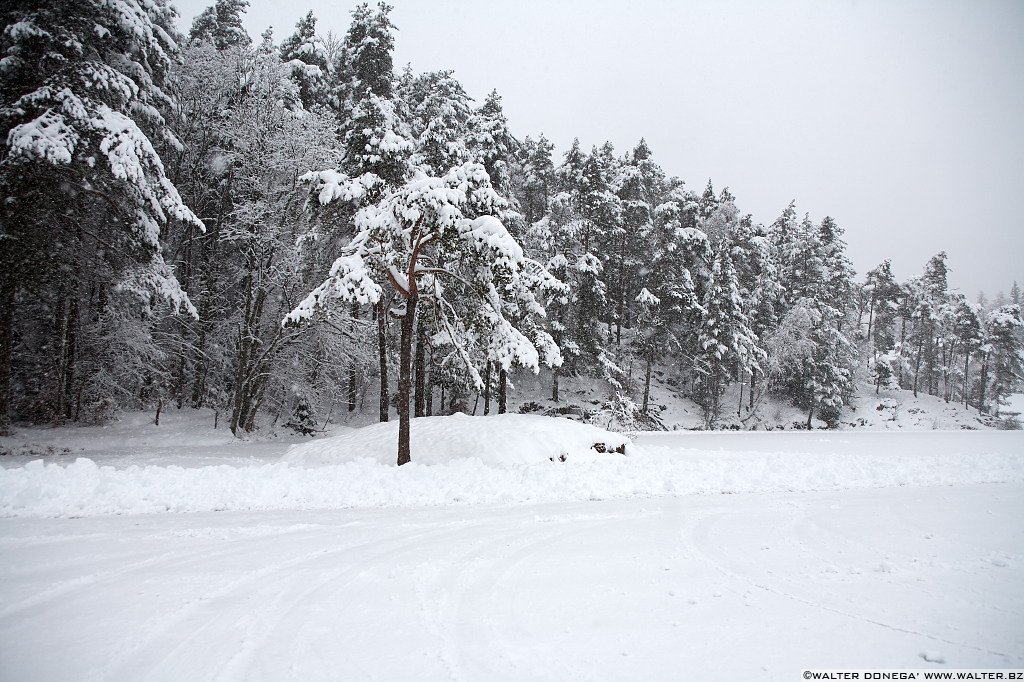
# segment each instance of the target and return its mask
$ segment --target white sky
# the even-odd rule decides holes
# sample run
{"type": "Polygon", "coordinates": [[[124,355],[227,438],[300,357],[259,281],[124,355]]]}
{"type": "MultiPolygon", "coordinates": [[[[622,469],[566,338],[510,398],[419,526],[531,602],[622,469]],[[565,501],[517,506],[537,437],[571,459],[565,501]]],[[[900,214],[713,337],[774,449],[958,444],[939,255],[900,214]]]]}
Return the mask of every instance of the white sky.
{"type": "MultiPolygon", "coordinates": [[[[563,151],[576,136],[586,148],[609,139],[621,154],[643,135],[666,172],[700,191],[711,177],[717,190],[729,185],[741,210],[768,224],[793,200],[816,220],[831,214],[846,230],[851,256],[859,276],[889,256],[900,279],[919,272],[932,253],[948,251],[952,283],[973,298],[983,288],[990,296],[1024,278],[1024,221],[1020,212],[1024,173],[1024,2],[985,0],[938,1],[708,0],[704,2],[555,0],[395,0],[396,68],[410,61],[417,72],[451,67],[471,95],[480,100],[494,87],[500,92],[513,131],[518,137],[543,132],[563,151]]],[[[293,32],[295,22],[311,8],[319,20],[319,31],[345,32],[355,2],[334,0],[252,1],[245,25],[255,39],[270,24],[278,41],[293,32]]],[[[172,0],[182,15],[182,31],[211,0],[172,0]]]]}

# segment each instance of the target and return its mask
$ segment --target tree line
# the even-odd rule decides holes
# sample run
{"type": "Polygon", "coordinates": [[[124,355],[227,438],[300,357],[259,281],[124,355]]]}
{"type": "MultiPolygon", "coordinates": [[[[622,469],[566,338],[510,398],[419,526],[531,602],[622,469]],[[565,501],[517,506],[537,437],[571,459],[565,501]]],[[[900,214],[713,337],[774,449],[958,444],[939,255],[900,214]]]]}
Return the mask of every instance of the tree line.
{"type": "Polygon", "coordinates": [[[195,19],[187,36],[179,34],[166,0],[19,1],[6,11],[0,66],[0,189],[0,428],[17,421],[102,421],[124,409],[210,407],[237,436],[257,429],[262,415],[303,432],[340,411],[357,411],[367,390],[379,394],[378,418],[399,417],[407,462],[409,419],[461,409],[476,394],[485,412],[504,412],[517,375],[546,367],[553,402],[565,377],[600,376],[610,388],[604,408],[624,425],[658,427],[649,396],[654,366],[672,366],[679,377],[677,389],[701,405],[707,427],[752,415],[766,394],[785,399],[834,426],[860,377],[880,391],[899,387],[994,412],[1021,383],[1021,301],[1015,284],[1009,300],[973,303],[947,286],[946,253],[933,256],[920,276],[898,283],[887,260],[857,282],[837,220],[812,220],[792,203],[768,226],[741,212],[728,188],[693,188],[661,169],[644,139],[621,154],[608,142],[587,150],[577,139],[559,159],[545,136],[512,136],[496,90],[477,105],[450,71],[421,72],[393,67],[395,32],[388,5],[358,5],[345,35],[320,35],[311,12],[279,43],[269,30],[254,42],[242,25],[247,0],[219,0],[195,19]],[[635,362],[645,370],[637,386],[625,368],[635,362]],[[723,404],[728,386],[739,389],[738,404],[723,404]]]}

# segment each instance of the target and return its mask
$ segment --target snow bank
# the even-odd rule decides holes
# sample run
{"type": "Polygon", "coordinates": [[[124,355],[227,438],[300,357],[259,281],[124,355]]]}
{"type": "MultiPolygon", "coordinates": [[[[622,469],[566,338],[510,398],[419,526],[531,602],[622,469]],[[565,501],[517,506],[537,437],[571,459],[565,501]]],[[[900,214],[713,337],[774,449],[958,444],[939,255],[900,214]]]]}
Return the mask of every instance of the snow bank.
{"type": "Polygon", "coordinates": [[[175,466],[134,466],[118,469],[80,458],[68,465],[34,461],[24,466],[0,470],[0,516],[70,516],[230,510],[292,510],[468,504],[509,504],[592,500],[649,496],[780,491],[826,491],[865,487],[922,486],[1024,481],[1024,450],[1019,439],[992,439],[980,436],[960,453],[851,447],[841,451],[826,437],[806,441],[813,447],[797,452],[741,450],[715,452],[654,445],[630,445],[629,456],[609,455],[498,464],[475,457],[431,465],[416,461],[401,468],[336,447],[319,453],[316,448],[297,448],[288,458],[309,463],[337,457],[339,463],[306,468],[282,462],[239,467],[225,465],[190,468],[175,466]]]}
{"type": "MultiPolygon", "coordinates": [[[[599,457],[592,446],[599,443],[609,450],[629,445],[630,439],[622,435],[567,419],[523,414],[506,414],[483,417],[472,417],[459,413],[451,416],[424,417],[412,420],[410,436],[412,461],[420,464],[433,465],[464,459],[476,459],[485,464],[499,465],[548,463],[552,460],[599,457]]],[[[342,435],[292,447],[284,458],[285,462],[299,466],[320,466],[354,461],[366,458],[382,464],[395,464],[399,423],[387,422],[358,429],[342,435]]]]}

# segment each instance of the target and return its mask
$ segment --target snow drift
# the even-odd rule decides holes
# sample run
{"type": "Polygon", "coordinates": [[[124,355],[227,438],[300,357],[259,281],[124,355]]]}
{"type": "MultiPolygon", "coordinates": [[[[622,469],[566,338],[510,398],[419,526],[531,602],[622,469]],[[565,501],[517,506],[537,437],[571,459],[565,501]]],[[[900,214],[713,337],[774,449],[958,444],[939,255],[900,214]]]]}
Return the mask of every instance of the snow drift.
{"type": "MultiPolygon", "coordinates": [[[[328,439],[296,448],[287,458],[310,466],[297,466],[283,462],[193,467],[169,466],[101,466],[83,457],[68,464],[37,461],[0,470],[0,516],[70,516],[235,510],[288,510],[562,502],[696,494],[819,491],[898,486],[926,486],[1024,481],[1024,439],[1020,432],[951,433],[911,434],[887,446],[872,434],[825,433],[729,435],[689,438],[686,434],[636,435],[626,456],[577,451],[564,462],[548,462],[549,443],[542,455],[522,449],[530,437],[525,428],[514,434],[490,426],[498,421],[466,418],[485,427],[478,430],[483,456],[455,457],[452,450],[414,453],[413,463],[398,468],[393,462],[394,445],[388,440],[385,464],[371,447],[360,452],[338,444],[371,443],[375,427],[361,430],[360,440],[328,439]],[[522,461],[497,463],[493,459],[503,452],[514,453],[522,461]],[[431,458],[450,457],[444,464],[424,464],[431,458]]],[[[572,442],[585,449],[593,431],[577,431],[571,423],[559,425],[571,433],[587,434],[587,439],[572,442]]],[[[578,436],[551,435],[553,443],[566,442],[578,436]]],[[[448,436],[447,448],[455,448],[455,440],[448,436]]],[[[531,437],[545,438],[543,429],[531,437]]]]}
{"type": "MultiPolygon", "coordinates": [[[[430,465],[443,464],[454,460],[475,459],[491,465],[530,464],[591,458],[618,449],[624,450],[631,440],[627,437],[569,419],[519,414],[506,414],[483,417],[473,417],[458,413],[454,415],[417,418],[411,421],[411,456],[413,462],[430,465]]],[[[297,466],[322,466],[368,459],[384,464],[396,464],[398,422],[387,422],[364,427],[342,435],[292,447],[282,461],[297,466]]]]}

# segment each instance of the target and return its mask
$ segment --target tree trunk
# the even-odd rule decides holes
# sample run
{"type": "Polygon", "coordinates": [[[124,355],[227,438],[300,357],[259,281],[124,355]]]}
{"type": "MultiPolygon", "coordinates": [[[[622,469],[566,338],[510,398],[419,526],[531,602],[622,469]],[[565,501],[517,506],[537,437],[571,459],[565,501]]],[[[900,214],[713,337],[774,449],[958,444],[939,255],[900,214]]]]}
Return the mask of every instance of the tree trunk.
{"type": "Polygon", "coordinates": [[[380,381],[379,422],[387,422],[389,418],[388,368],[387,351],[387,312],[385,300],[381,298],[376,305],[376,313],[378,333],[378,346],[380,381]]]}
{"type": "Polygon", "coordinates": [[[985,403],[987,388],[988,358],[988,354],[986,352],[983,357],[983,361],[980,380],[980,389],[978,405],[979,413],[985,412],[985,403]]]}
{"type": "Polygon", "coordinates": [[[873,301],[869,306],[869,319],[867,333],[867,340],[870,341],[871,339],[871,335],[873,319],[874,306],[873,301]]]}
{"type": "Polygon", "coordinates": [[[552,392],[551,399],[554,403],[559,401],[559,379],[560,367],[557,366],[552,368],[552,392]]]}
{"type": "Polygon", "coordinates": [[[492,362],[488,360],[485,366],[484,389],[484,410],[483,414],[486,416],[490,413],[491,391],[491,378],[492,362]]]}
{"type": "MultiPolygon", "coordinates": [[[[357,396],[358,372],[355,360],[351,360],[349,368],[348,385],[348,411],[352,412],[356,410],[357,396]]],[[[353,303],[352,312],[353,320],[358,320],[360,313],[360,304],[358,302],[353,303]]]]}
{"type": "Polygon", "coordinates": [[[506,413],[507,401],[507,374],[506,370],[502,368],[499,372],[498,403],[498,413],[502,414],[506,413]]]}
{"type": "Polygon", "coordinates": [[[79,306],[78,286],[72,288],[72,295],[69,302],[67,329],[66,363],[64,374],[65,387],[64,391],[65,401],[64,412],[67,419],[72,419],[75,413],[73,409],[71,397],[76,394],[75,388],[78,348],[79,306]]]}
{"type": "MultiPolygon", "coordinates": [[[[616,318],[616,345],[621,346],[621,334],[623,318],[625,311],[625,303],[624,301],[625,297],[624,292],[619,300],[616,318]]],[[[624,283],[622,286],[624,291],[624,283]]],[[[621,267],[620,269],[620,275],[621,273],[621,267]]]]}
{"type": "Polygon", "coordinates": [[[645,381],[642,405],[642,411],[646,413],[648,409],[650,391],[650,387],[652,371],[652,360],[649,356],[646,362],[645,381]]]}
{"type": "Polygon", "coordinates": [[[814,412],[814,407],[810,408],[806,424],[807,430],[811,430],[812,428],[812,420],[814,412]]]}
{"type": "Polygon", "coordinates": [[[412,389],[412,360],[415,329],[415,317],[417,298],[414,294],[405,299],[406,308],[401,320],[399,383],[399,435],[397,465],[401,466],[411,461],[410,425],[410,400],[412,389]]]}
{"type": "Polygon", "coordinates": [[[427,378],[426,401],[425,412],[426,410],[426,416],[433,416],[433,397],[435,368],[433,361],[433,351],[432,347],[427,350],[429,350],[429,358],[428,365],[429,373],[427,378]]]}
{"type": "Polygon", "coordinates": [[[154,425],[159,426],[160,421],[160,417],[163,405],[163,400],[161,397],[158,401],[158,403],[154,421],[154,425]]]}
{"type": "Polygon", "coordinates": [[[965,408],[969,406],[969,368],[970,352],[968,349],[965,353],[965,362],[964,381],[963,396],[965,408]]]}
{"type": "Polygon", "coordinates": [[[918,387],[919,375],[922,358],[923,342],[923,337],[918,345],[917,355],[915,365],[915,370],[913,382],[913,394],[916,399],[918,396],[918,387]]]}
{"type": "Polygon", "coordinates": [[[14,312],[15,286],[4,278],[4,284],[0,286],[0,435],[9,435],[13,416],[11,406],[11,392],[12,362],[14,338],[14,312]]]}
{"type": "Polygon", "coordinates": [[[415,392],[414,405],[415,409],[414,413],[415,417],[421,417],[425,416],[425,408],[426,350],[427,340],[420,320],[416,322],[416,330],[415,369],[415,392]]]}
{"type": "Polygon", "coordinates": [[[67,304],[68,298],[65,284],[62,280],[57,299],[57,307],[54,327],[58,341],[55,355],[53,369],[56,379],[52,387],[53,391],[50,408],[50,419],[56,423],[60,421],[64,411],[64,392],[65,388],[64,375],[67,366],[68,318],[67,304]]]}
{"type": "Polygon", "coordinates": [[[756,371],[751,370],[751,374],[750,383],[750,388],[748,402],[748,412],[753,410],[754,406],[755,385],[756,379],[756,371]]]}
{"type": "Polygon", "coordinates": [[[742,408],[744,400],[744,391],[745,383],[741,380],[739,381],[740,389],[739,400],[737,412],[737,417],[741,419],[742,413],[742,408]]]}

